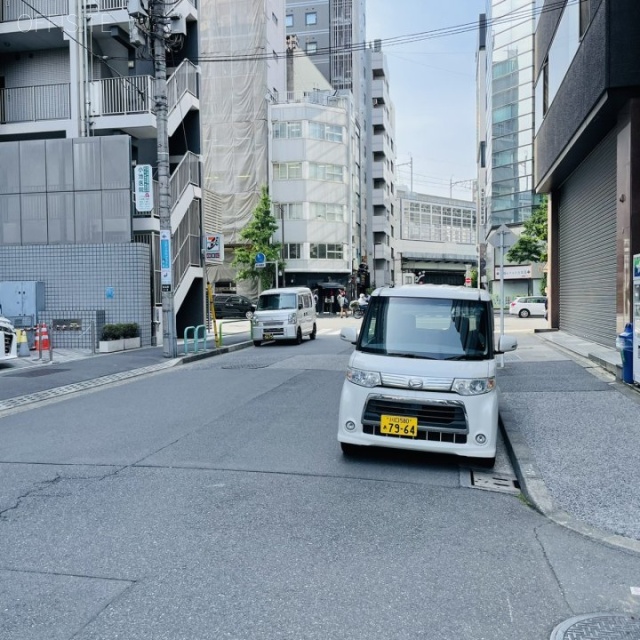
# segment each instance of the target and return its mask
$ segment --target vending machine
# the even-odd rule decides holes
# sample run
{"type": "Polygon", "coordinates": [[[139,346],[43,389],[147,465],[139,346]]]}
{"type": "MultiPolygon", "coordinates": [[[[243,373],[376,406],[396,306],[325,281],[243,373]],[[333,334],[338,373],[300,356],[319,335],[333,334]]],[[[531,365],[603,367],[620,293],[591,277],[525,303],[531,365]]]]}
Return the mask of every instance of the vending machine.
{"type": "Polygon", "coordinates": [[[634,383],[640,383],[640,254],[633,255],[633,306],[632,310],[633,334],[633,375],[634,383]]]}

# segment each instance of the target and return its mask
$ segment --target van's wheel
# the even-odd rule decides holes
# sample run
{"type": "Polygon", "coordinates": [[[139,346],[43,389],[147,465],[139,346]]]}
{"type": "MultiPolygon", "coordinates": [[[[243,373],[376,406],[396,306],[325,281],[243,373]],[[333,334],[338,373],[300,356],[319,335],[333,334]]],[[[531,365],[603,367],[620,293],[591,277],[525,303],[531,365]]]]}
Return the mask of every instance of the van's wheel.
{"type": "Polygon", "coordinates": [[[359,454],[362,448],[358,445],[353,445],[355,444],[341,442],[340,444],[342,452],[345,456],[355,456],[359,454]]]}
{"type": "Polygon", "coordinates": [[[295,340],[296,344],[301,344],[303,340],[302,332],[300,327],[298,327],[295,340]]]}
{"type": "Polygon", "coordinates": [[[315,323],[314,323],[312,332],[309,335],[310,340],[315,340],[317,332],[317,328],[315,323]]]}
{"type": "Polygon", "coordinates": [[[261,345],[261,341],[259,340],[253,340],[253,345],[256,347],[260,347],[261,345]]]}
{"type": "Polygon", "coordinates": [[[526,309],[522,309],[519,313],[519,317],[524,318],[526,318],[530,316],[530,312],[526,309]]]}

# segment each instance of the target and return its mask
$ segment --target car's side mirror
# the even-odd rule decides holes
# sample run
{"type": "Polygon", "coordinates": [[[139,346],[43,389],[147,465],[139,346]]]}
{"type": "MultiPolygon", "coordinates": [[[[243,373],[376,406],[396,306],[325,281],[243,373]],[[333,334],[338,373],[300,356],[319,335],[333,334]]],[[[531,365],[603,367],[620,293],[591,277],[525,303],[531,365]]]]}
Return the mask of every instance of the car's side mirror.
{"type": "Polygon", "coordinates": [[[356,345],[358,335],[357,331],[355,327],[343,327],[340,332],[340,338],[345,341],[349,342],[356,345]]]}
{"type": "Polygon", "coordinates": [[[517,348],[517,340],[514,336],[502,335],[499,338],[497,345],[496,353],[504,353],[508,352],[513,351],[517,348]]]}
{"type": "Polygon", "coordinates": [[[301,303],[298,304],[298,309],[301,310],[303,309],[303,304],[301,303]]]}

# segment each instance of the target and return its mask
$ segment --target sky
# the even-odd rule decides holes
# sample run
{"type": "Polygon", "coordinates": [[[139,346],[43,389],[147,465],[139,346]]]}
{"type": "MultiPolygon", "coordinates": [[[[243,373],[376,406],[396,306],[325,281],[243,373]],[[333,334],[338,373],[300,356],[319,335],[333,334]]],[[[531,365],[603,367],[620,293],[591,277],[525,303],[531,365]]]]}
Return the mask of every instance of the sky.
{"type": "MultiPolygon", "coordinates": [[[[383,51],[387,57],[391,98],[396,110],[396,164],[401,165],[413,159],[414,192],[449,197],[452,183],[470,181],[476,178],[476,75],[477,25],[479,14],[485,12],[486,0],[366,0],[367,40],[381,39],[383,51]],[[459,26],[462,33],[397,45],[386,43],[385,39],[459,26]]],[[[472,200],[470,184],[459,184],[452,187],[453,198],[472,200]]],[[[398,167],[398,183],[409,186],[411,170],[409,164],[398,167]]]]}

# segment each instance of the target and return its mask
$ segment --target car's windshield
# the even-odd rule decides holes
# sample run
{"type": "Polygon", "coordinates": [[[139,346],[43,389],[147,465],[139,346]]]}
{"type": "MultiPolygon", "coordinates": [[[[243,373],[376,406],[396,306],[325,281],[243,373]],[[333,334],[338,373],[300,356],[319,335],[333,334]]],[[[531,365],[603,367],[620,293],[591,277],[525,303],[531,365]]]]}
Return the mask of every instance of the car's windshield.
{"type": "Polygon", "coordinates": [[[259,297],[258,302],[257,309],[261,310],[296,309],[297,307],[296,301],[297,297],[295,293],[275,293],[273,294],[264,294],[259,297]]]}
{"type": "Polygon", "coordinates": [[[489,303],[481,301],[426,298],[386,297],[373,297],[360,334],[358,350],[374,353],[442,360],[463,360],[484,359],[493,358],[492,342],[493,320],[489,303]]]}

